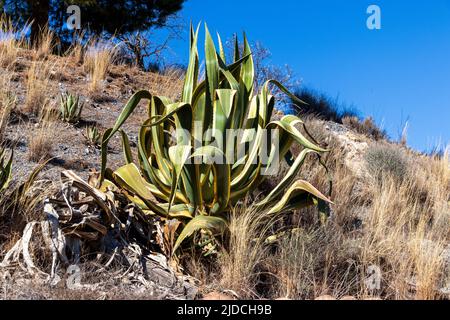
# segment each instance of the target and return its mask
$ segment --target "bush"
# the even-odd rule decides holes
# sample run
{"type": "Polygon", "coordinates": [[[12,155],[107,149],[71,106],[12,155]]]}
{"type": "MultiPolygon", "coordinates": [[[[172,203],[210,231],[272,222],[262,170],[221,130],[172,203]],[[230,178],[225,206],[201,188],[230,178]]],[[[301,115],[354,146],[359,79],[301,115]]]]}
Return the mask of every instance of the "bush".
{"type": "Polygon", "coordinates": [[[387,133],[379,128],[374,121],[372,117],[368,117],[362,121],[356,116],[347,116],[342,119],[342,124],[346,127],[356,132],[367,136],[376,140],[376,141],[388,138],[387,137],[387,133]]]}
{"type": "Polygon", "coordinates": [[[368,170],[371,175],[379,179],[388,174],[398,180],[404,179],[408,171],[408,161],[407,157],[402,149],[393,145],[381,144],[375,144],[366,151],[365,158],[368,170]]]}
{"type": "Polygon", "coordinates": [[[320,94],[310,89],[301,89],[296,92],[295,96],[301,100],[307,103],[307,105],[303,105],[297,106],[298,113],[302,115],[311,115],[320,119],[328,121],[332,121],[338,123],[342,123],[343,117],[350,116],[356,116],[358,112],[350,108],[346,108],[338,104],[337,100],[333,100],[324,94],[320,94]]]}

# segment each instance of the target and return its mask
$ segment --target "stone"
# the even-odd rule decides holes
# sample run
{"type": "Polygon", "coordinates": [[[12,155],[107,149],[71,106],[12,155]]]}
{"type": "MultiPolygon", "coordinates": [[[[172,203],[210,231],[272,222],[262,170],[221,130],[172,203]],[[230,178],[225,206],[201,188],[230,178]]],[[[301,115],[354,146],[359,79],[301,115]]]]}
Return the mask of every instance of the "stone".
{"type": "Polygon", "coordinates": [[[317,300],[337,300],[337,299],[330,295],[324,295],[320,296],[314,299],[317,300]]]}
{"type": "Polygon", "coordinates": [[[215,291],[214,291],[203,295],[203,297],[199,300],[236,300],[235,298],[223,293],[215,291]]]}

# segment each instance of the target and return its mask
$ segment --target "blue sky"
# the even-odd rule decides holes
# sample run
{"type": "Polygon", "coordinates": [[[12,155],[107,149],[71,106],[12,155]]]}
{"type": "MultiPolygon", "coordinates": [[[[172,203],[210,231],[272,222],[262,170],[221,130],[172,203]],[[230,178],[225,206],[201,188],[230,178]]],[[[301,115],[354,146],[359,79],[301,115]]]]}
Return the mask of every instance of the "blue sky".
{"type": "MultiPolygon", "coordinates": [[[[225,1],[199,0],[188,0],[180,14],[185,22],[207,22],[211,31],[220,33],[223,39],[231,37],[233,33],[245,31],[251,41],[259,40],[271,51],[273,64],[289,64],[305,86],[318,90],[348,105],[354,104],[363,116],[371,115],[393,138],[397,138],[405,121],[409,119],[408,145],[420,150],[428,150],[440,142],[444,145],[450,143],[450,0],[417,1],[397,0],[307,0],[270,1],[266,0],[229,0],[225,1]],[[377,4],[381,9],[382,30],[369,30],[366,26],[367,15],[366,10],[370,4],[377,4]]],[[[183,63],[188,59],[188,29],[186,28],[181,40],[171,42],[172,60],[183,63]]]]}

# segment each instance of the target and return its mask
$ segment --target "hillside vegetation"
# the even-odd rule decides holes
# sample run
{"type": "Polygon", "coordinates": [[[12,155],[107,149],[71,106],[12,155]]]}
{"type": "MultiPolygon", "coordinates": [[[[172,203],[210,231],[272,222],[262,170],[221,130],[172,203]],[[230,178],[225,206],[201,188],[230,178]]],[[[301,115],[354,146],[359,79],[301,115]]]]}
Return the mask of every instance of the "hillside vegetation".
{"type": "MultiPolygon", "coordinates": [[[[148,101],[128,100],[145,88],[152,97],[166,97],[175,102],[184,101],[186,95],[205,90],[205,97],[211,92],[198,85],[206,78],[191,69],[168,68],[162,73],[145,72],[124,63],[111,47],[92,40],[85,45],[75,44],[65,54],[54,55],[55,40],[50,32],[42,32],[40,44],[32,48],[25,39],[15,37],[10,25],[3,21],[0,43],[0,138],[2,148],[0,184],[0,297],[7,299],[137,299],[192,298],[247,299],[448,299],[450,294],[450,170],[449,148],[442,154],[428,155],[417,152],[400,143],[389,141],[371,120],[362,121],[352,116],[344,117],[337,123],[316,115],[301,115],[304,125],[293,121],[301,143],[289,145],[293,160],[306,157],[295,171],[284,161],[278,174],[253,185],[250,170],[235,199],[229,194],[226,207],[221,205],[220,183],[213,182],[203,195],[206,221],[185,232],[191,221],[201,221],[188,210],[191,203],[183,200],[188,187],[175,167],[165,178],[162,167],[173,160],[173,156],[161,159],[148,150],[147,158],[159,176],[153,179],[170,180],[168,191],[152,190],[147,200],[133,183],[149,176],[140,148],[140,134],[153,119],[165,120],[166,130],[184,118],[170,118],[165,111],[182,109],[182,105],[160,102],[161,114],[148,114],[148,101]],[[260,206],[287,177],[292,181],[307,181],[308,185],[294,183],[275,199],[286,206],[260,206]],[[168,216],[160,215],[152,205],[156,198],[166,200],[168,216]],[[111,135],[110,130],[125,113],[129,117],[120,127],[126,134],[111,135]],[[69,286],[74,265],[81,271],[81,283],[69,286]],[[285,195],[302,196],[301,208],[294,207],[285,195]],[[107,168],[102,168],[102,153],[107,155],[107,168]],[[186,90],[186,79],[192,79],[192,91],[186,90]],[[225,227],[218,227],[217,217],[223,218],[225,227]],[[127,113],[126,105],[136,107],[133,112],[127,113]],[[129,171],[120,171],[125,161],[129,171]],[[134,158],[137,170],[130,170],[134,158]],[[101,184],[104,177],[110,184],[101,184]],[[316,151],[305,154],[304,149],[316,151]]],[[[286,126],[292,123],[275,108],[264,121],[274,120],[286,126]]],[[[148,144],[165,141],[163,130],[151,139],[149,130],[143,133],[148,144]]],[[[220,92],[224,102],[232,96],[230,76],[220,92]]],[[[254,83],[232,69],[220,66],[251,88],[254,83]]],[[[242,52],[243,68],[249,68],[249,47],[242,52]]],[[[222,168],[214,168],[202,173],[214,180],[222,168]]],[[[262,100],[274,87],[256,88],[262,100]]],[[[253,97],[241,87],[246,105],[252,106],[253,97]]],[[[220,56],[209,47],[212,61],[220,56]]],[[[215,87],[209,82],[207,88],[219,88],[220,74],[215,87]]],[[[252,119],[247,113],[241,118],[252,119]]],[[[201,187],[210,183],[204,179],[201,187]]]]}

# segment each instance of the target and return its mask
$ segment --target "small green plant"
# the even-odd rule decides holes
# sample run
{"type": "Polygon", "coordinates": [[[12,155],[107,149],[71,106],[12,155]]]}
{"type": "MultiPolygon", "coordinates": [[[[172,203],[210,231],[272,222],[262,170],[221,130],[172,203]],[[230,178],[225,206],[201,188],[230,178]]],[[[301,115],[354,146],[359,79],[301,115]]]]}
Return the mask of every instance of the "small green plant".
{"type": "Polygon", "coordinates": [[[62,120],[69,123],[75,123],[79,121],[81,117],[81,113],[84,105],[84,103],[80,101],[80,97],[78,95],[74,95],[66,92],[66,93],[61,94],[61,103],[60,108],[62,120]]]}
{"type": "Polygon", "coordinates": [[[86,138],[88,144],[92,146],[98,146],[100,143],[101,139],[101,135],[97,127],[95,126],[90,126],[86,128],[85,138],[86,138]]]}
{"type": "Polygon", "coordinates": [[[8,160],[6,160],[5,151],[4,149],[1,149],[0,154],[0,192],[4,191],[8,186],[11,179],[12,171],[12,167],[13,153],[12,151],[8,160]]]}

